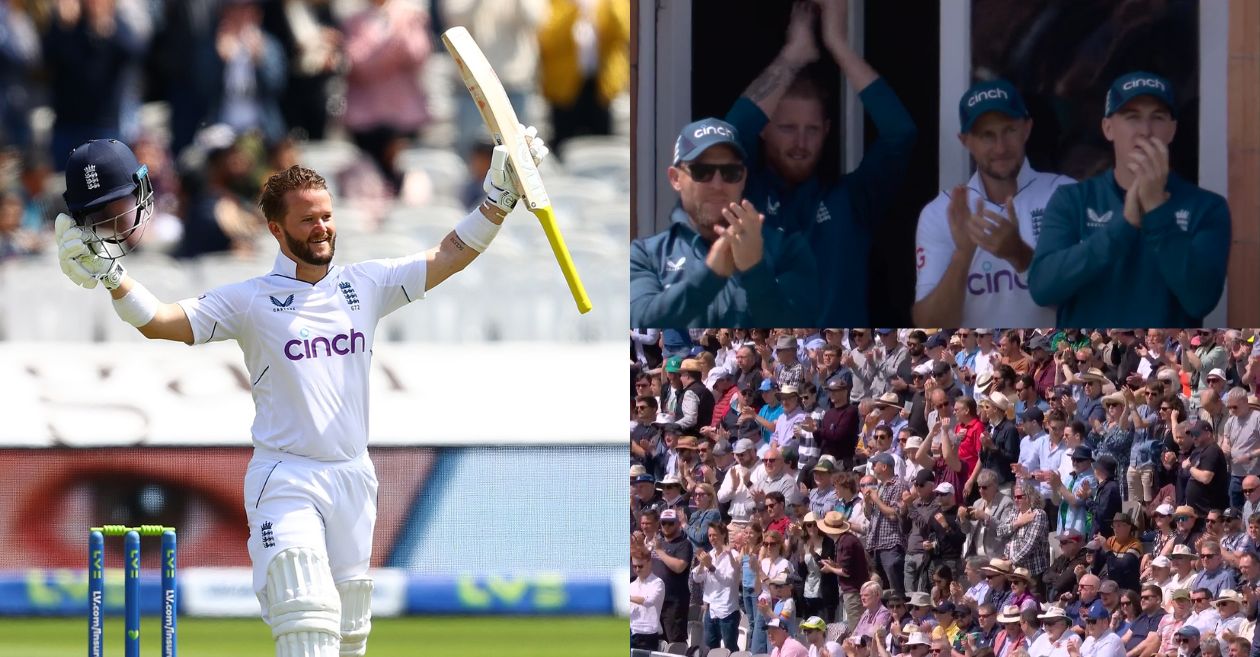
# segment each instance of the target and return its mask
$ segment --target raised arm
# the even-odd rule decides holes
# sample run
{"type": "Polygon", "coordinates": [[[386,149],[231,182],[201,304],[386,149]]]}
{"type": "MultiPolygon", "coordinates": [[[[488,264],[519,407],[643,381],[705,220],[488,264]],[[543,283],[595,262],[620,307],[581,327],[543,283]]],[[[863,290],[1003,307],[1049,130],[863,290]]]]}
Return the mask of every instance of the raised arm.
{"type": "MultiPolygon", "coordinates": [[[[507,158],[507,148],[501,145],[494,148],[491,163],[483,183],[487,197],[479,207],[458,223],[439,245],[426,252],[427,261],[425,291],[430,290],[454,274],[462,270],[487,248],[496,235],[506,217],[521,197],[521,185],[507,158]]],[[[549,151],[542,139],[537,137],[535,128],[521,126],[536,166],[548,155],[549,151]]]]}
{"type": "Polygon", "coordinates": [[[821,9],[822,40],[828,51],[852,87],[860,93],[879,77],[877,72],[850,46],[847,39],[848,17],[848,0],[813,0],[821,9]]]}
{"type": "Polygon", "coordinates": [[[767,116],[771,115],[799,70],[817,59],[818,51],[813,32],[814,28],[814,8],[810,2],[799,1],[794,4],[788,28],[785,44],[777,57],[744,91],[743,96],[751,100],[767,116]]]}
{"type": "Polygon", "coordinates": [[[54,228],[59,250],[58,256],[63,273],[75,284],[88,289],[95,288],[99,282],[110,293],[115,311],[122,320],[136,327],[146,338],[172,340],[192,344],[194,338],[191,324],[182,307],[174,303],[163,303],[144,287],[127,274],[119,259],[100,258],[83,241],[83,233],[70,215],[60,214],[56,219],[54,228]]]}

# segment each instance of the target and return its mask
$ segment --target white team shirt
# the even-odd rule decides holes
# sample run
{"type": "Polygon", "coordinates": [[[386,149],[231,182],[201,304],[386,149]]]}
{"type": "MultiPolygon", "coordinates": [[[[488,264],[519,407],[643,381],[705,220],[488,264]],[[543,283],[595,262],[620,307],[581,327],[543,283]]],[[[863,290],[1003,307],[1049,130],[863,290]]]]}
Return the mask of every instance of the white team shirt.
{"type": "MultiPolygon", "coordinates": [[[[1038,306],[1031,298],[1026,279],[1027,272],[1019,273],[1006,261],[977,247],[969,270],[960,326],[1052,326],[1055,320],[1055,308],[1038,306]]],[[[944,190],[921,211],[916,232],[916,261],[917,267],[916,302],[926,297],[936,288],[947,268],[955,248],[948,221],[949,190],[944,190]]],[[[1014,205],[1018,220],[1020,235],[1024,242],[1035,248],[1040,231],[1044,210],[1052,194],[1059,186],[1077,182],[1068,176],[1034,171],[1026,159],[1018,175],[1014,205]]],[[[968,182],[968,206],[973,212],[977,199],[984,198],[987,209],[1005,217],[1004,199],[989,200],[985,197],[983,184],[977,171],[968,182]]]]}
{"type": "Polygon", "coordinates": [[[368,435],[369,374],[375,330],[379,319],[408,303],[424,297],[427,261],[424,252],[397,259],[372,260],[343,266],[331,266],[326,276],[313,285],[296,279],[296,264],[282,253],[277,255],[274,269],[266,275],[211,290],[197,298],[178,301],[191,323],[195,345],[234,338],[242,348],[257,413],[251,430],[254,446],[324,461],[342,461],[356,458],[366,450],[368,435]]]}

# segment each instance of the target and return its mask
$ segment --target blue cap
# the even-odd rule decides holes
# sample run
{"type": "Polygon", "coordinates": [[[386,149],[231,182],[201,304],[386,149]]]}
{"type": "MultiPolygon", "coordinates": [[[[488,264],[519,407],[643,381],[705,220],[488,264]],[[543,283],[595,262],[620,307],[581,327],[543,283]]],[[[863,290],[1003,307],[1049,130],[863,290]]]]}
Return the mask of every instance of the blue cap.
{"type": "Polygon", "coordinates": [[[654,483],[655,481],[654,477],[649,474],[642,474],[644,475],[639,475],[634,478],[632,483],[638,484],[639,483],[654,483]]]}
{"type": "Polygon", "coordinates": [[[777,384],[770,378],[765,378],[767,379],[763,379],[760,385],[759,390],[763,392],[774,390],[778,388],[777,384]]]}
{"type": "Polygon", "coordinates": [[[737,152],[741,159],[745,159],[746,155],[739,142],[738,132],[734,126],[722,120],[714,118],[705,118],[687,125],[681,130],[675,145],[673,165],[697,159],[704,151],[716,145],[727,144],[737,152]]]}
{"type": "Polygon", "coordinates": [[[1091,620],[1106,620],[1111,618],[1111,613],[1101,604],[1094,605],[1090,605],[1088,613],[1086,615],[1086,619],[1091,620]]]}
{"type": "Polygon", "coordinates": [[[1017,119],[1028,118],[1029,113],[1021,95],[1011,83],[1003,79],[996,79],[976,83],[969,88],[959,101],[959,114],[962,133],[969,132],[978,118],[987,112],[996,111],[1017,119]]]}
{"type": "Polygon", "coordinates": [[[1088,446],[1082,445],[1073,449],[1071,455],[1071,460],[1093,460],[1092,450],[1088,446]]]}
{"type": "Polygon", "coordinates": [[[894,329],[888,328],[878,328],[874,329],[875,333],[881,335],[886,335],[894,333],[894,329]]]}
{"type": "Polygon", "coordinates": [[[895,467],[895,459],[890,454],[883,452],[876,454],[870,458],[871,463],[881,463],[891,467],[895,467]]]}
{"type": "Polygon", "coordinates": [[[1174,119],[1176,118],[1176,107],[1171,83],[1163,77],[1144,71],[1136,71],[1118,77],[1109,88],[1106,98],[1104,117],[1110,117],[1131,100],[1139,96],[1150,96],[1158,100],[1167,106],[1174,119]]]}
{"type": "Polygon", "coordinates": [[[1201,635],[1199,630],[1195,625],[1184,624],[1175,633],[1175,635],[1193,637],[1197,638],[1201,635]]]}
{"type": "Polygon", "coordinates": [[[134,193],[138,189],[141,179],[147,176],[147,168],[140,164],[131,149],[124,143],[111,139],[89,141],[72,150],[68,159],[65,173],[67,186],[63,196],[71,215],[77,214],[88,208],[94,208],[134,193]]]}

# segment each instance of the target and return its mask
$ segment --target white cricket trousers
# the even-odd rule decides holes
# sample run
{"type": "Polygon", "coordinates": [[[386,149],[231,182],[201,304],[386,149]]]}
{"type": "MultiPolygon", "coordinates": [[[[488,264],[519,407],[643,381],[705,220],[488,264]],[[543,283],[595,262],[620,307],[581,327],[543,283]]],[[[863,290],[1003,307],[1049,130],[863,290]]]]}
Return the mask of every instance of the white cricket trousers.
{"type": "Polygon", "coordinates": [[[305,547],[325,553],[335,583],[365,577],[369,567],[377,507],[378,483],[373,465],[366,451],[354,460],[339,462],[327,462],[256,447],[244,479],[244,497],[250,531],[248,547],[253,566],[253,585],[260,602],[265,621],[272,601],[266,599],[267,569],[273,556],[288,548],[305,547]]]}

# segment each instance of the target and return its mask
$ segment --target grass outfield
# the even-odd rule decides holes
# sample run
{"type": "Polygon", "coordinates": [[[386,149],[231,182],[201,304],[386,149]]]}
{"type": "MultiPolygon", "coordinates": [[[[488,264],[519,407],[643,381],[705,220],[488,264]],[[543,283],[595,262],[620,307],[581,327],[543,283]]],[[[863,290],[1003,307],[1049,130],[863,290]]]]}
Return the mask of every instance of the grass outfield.
{"type": "MultiPolygon", "coordinates": [[[[368,657],[418,656],[499,657],[584,657],[627,654],[629,639],[627,619],[610,617],[404,617],[375,619],[368,645],[368,657]]],[[[274,645],[267,627],[258,619],[179,618],[177,657],[268,657],[274,654],[274,645]]],[[[0,618],[0,656],[43,657],[81,657],[86,654],[87,618],[0,618]]],[[[158,657],[160,634],[156,617],[142,618],[141,655],[158,657]]],[[[122,617],[110,616],[105,627],[105,655],[123,655],[122,617]]]]}

